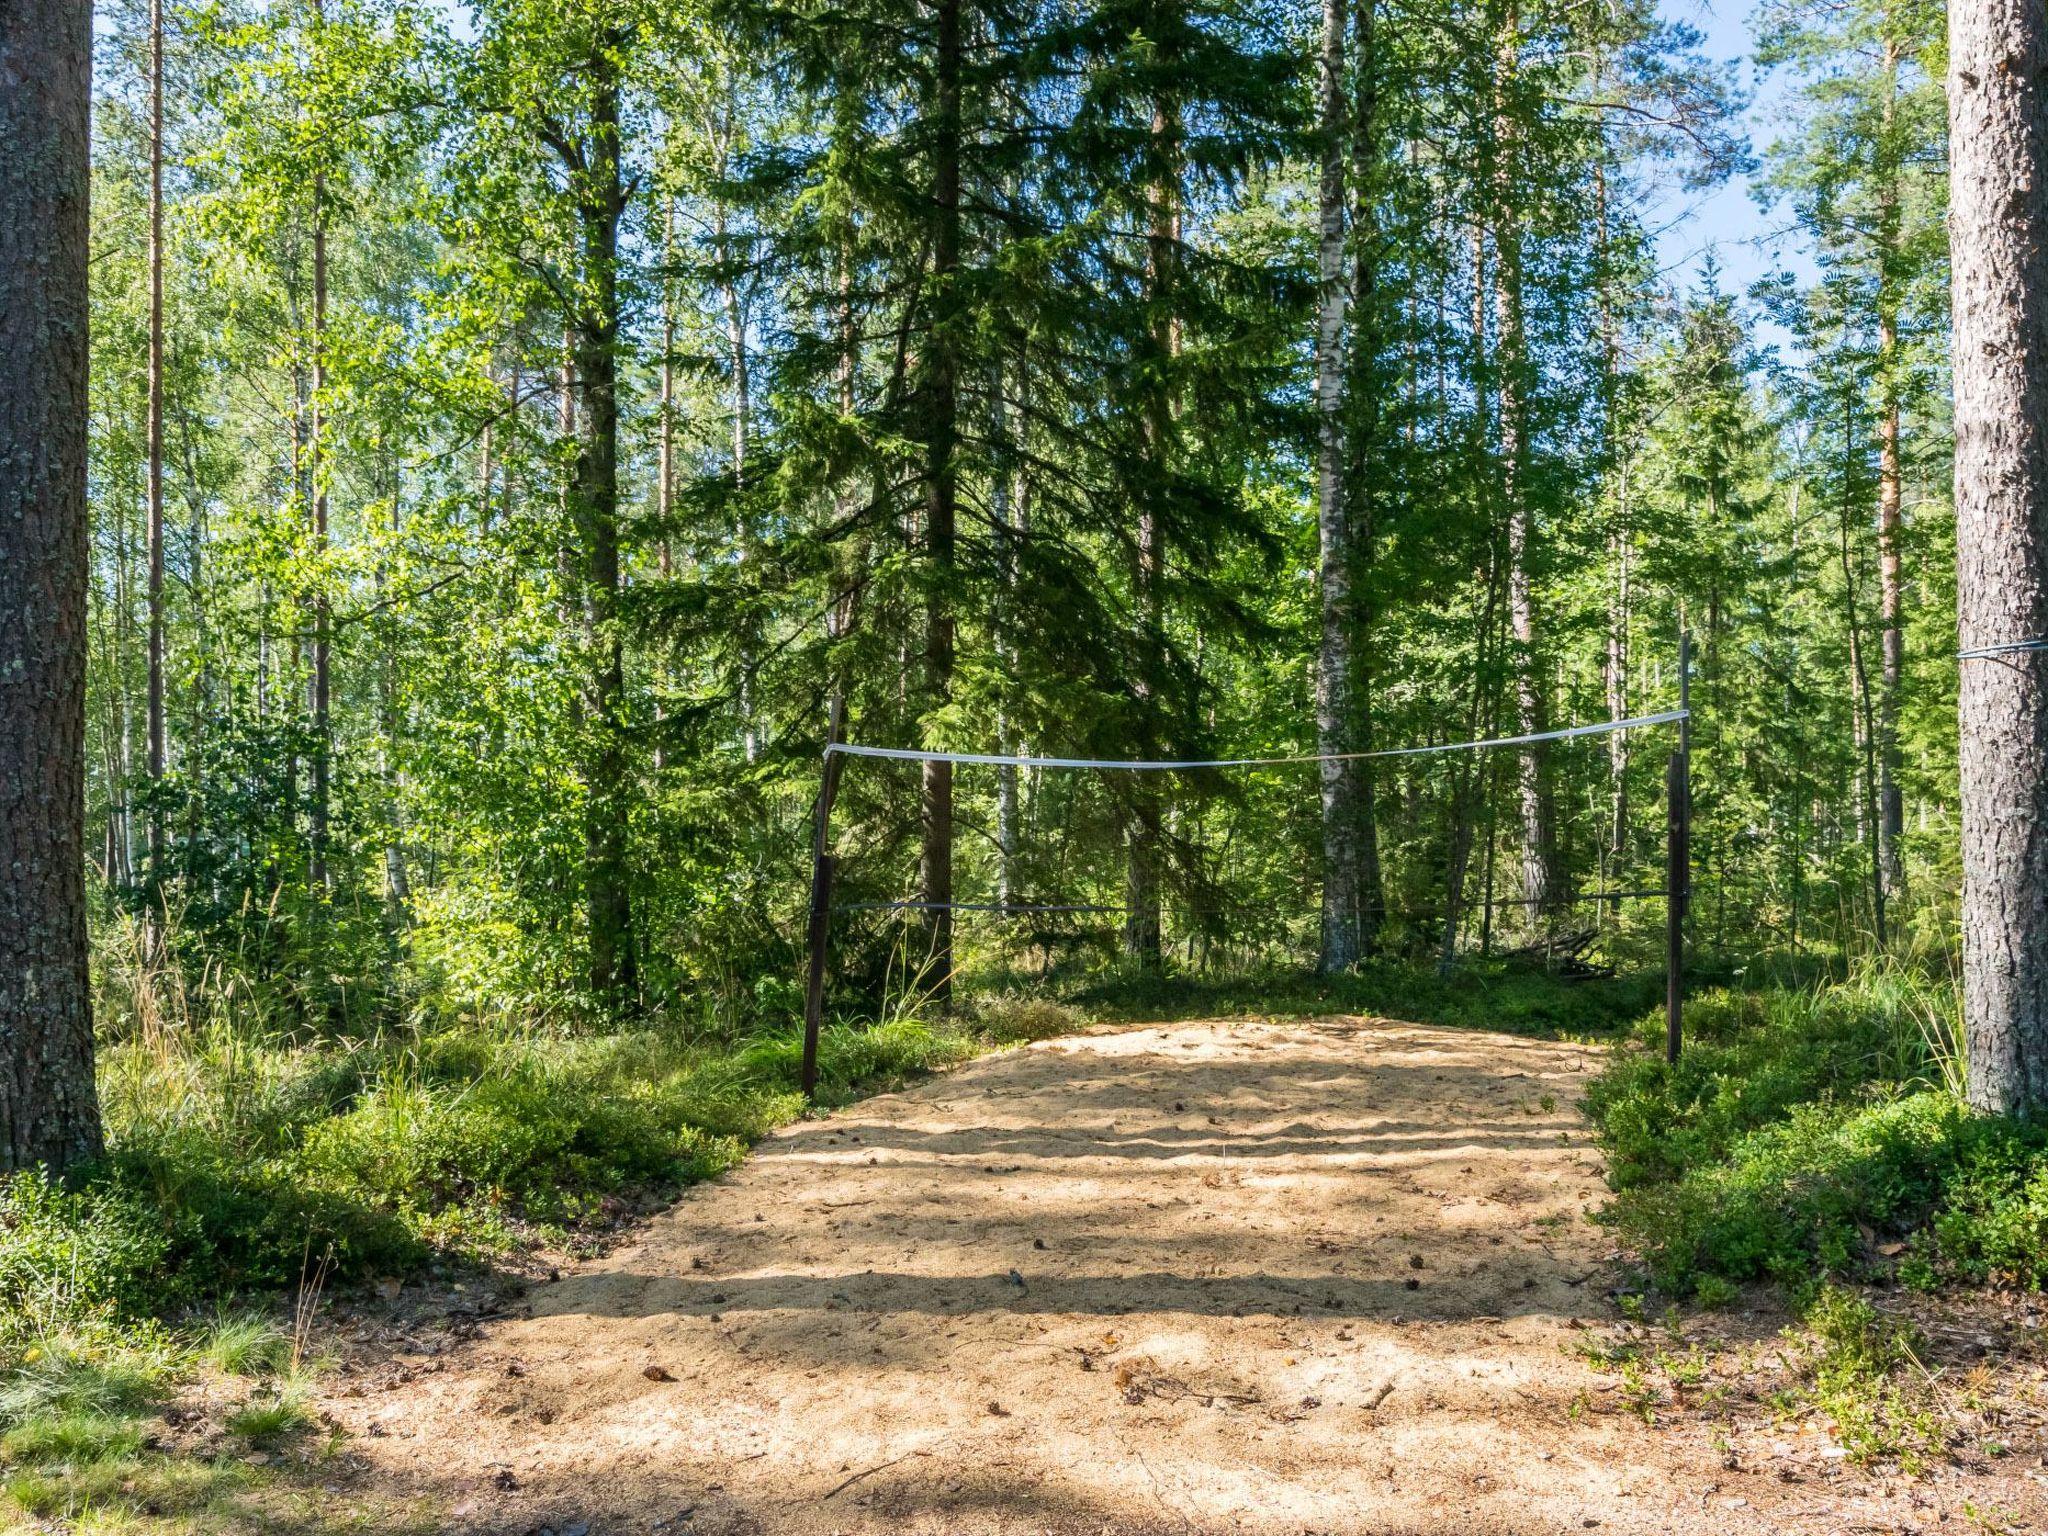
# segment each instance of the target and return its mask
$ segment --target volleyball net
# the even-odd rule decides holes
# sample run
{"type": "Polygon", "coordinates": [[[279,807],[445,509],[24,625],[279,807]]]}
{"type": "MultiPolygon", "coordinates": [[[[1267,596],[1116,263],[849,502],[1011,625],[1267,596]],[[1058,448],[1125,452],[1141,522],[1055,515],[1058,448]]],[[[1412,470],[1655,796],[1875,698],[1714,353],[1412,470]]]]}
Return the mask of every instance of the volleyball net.
{"type": "MultiPolygon", "coordinates": [[[[834,912],[920,916],[950,924],[955,913],[1007,919],[1133,915],[1134,905],[1088,899],[1080,892],[1043,891],[1027,897],[1008,890],[955,900],[948,884],[938,900],[925,893],[900,899],[854,900],[834,905],[836,862],[832,847],[831,819],[842,773],[860,761],[992,769],[1011,774],[1175,775],[1315,767],[1320,778],[1329,765],[1544,751],[1556,744],[1676,727],[1666,771],[1665,884],[1662,888],[1558,890],[1546,898],[1493,897],[1491,870],[1487,874],[1488,909],[1532,900],[1559,907],[1590,900],[1665,898],[1671,1056],[1676,1056],[1684,914],[1689,887],[1689,645],[1681,645],[1678,708],[1531,732],[1350,752],[1169,759],[1053,755],[1029,752],[978,752],[872,745],[840,740],[837,716],[824,755],[816,818],[809,931],[810,971],[806,994],[804,1087],[812,1089],[834,912]]],[[[1452,877],[1462,885],[1466,873],[1461,869],[1452,877]]],[[[1152,913],[1160,911],[1155,885],[1152,913]]]]}

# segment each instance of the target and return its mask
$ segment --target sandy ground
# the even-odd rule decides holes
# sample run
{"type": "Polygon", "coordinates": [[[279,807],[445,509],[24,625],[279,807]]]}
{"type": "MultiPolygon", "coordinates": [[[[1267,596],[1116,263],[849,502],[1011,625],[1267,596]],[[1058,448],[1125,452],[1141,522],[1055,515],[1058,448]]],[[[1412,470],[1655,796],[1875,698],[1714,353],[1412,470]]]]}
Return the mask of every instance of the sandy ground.
{"type": "Polygon", "coordinates": [[[1576,1347],[1612,1320],[1604,1234],[1583,1218],[1603,1197],[1597,1155],[1575,1109],[1596,1053],[1566,1044],[1384,1022],[1190,1023],[1087,1033],[1015,1050],[769,1138],[743,1166],[645,1224],[625,1247],[530,1294],[530,1314],[493,1322],[455,1353],[330,1403],[377,1480],[439,1503],[451,1531],[610,1533],[1461,1533],[1959,1530],[1942,1491],[1834,1482],[1739,1458],[1703,1426],[1646,1425],[1576,1347]]]}

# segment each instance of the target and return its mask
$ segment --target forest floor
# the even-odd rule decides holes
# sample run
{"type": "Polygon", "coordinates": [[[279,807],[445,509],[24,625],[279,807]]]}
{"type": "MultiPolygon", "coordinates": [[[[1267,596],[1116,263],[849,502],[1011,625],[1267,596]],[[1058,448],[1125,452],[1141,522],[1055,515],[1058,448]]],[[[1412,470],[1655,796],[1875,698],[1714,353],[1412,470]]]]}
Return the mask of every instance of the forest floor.
{"type": "Polygon", "coordinates": [[[769,1136],[744,1164],[626,1234],[620,1247],[503,1299],[420,1295],[354,1317],[322,1407],[347,1436],[349,1473],[326,1489],[330,1517],[362,1499],[446,1531],[602,1536],[628,1533],[1358,1533],[2028,1531],[2048,1525],[2048,1487],[2035,1454],[1949,1461],[1920,1479],[1852,1467],[1821,1416],[1772,1405],[1785,1318],[1769,1304],[1661,1325],[1623,1316],[1608,1237],[1587,1219],[1605,1198],[1598,1152],[1575,1107],[1600,1051],[1570,1043],[1355,1018],[1100,1028],[1010,1051],[769,1136]]]}

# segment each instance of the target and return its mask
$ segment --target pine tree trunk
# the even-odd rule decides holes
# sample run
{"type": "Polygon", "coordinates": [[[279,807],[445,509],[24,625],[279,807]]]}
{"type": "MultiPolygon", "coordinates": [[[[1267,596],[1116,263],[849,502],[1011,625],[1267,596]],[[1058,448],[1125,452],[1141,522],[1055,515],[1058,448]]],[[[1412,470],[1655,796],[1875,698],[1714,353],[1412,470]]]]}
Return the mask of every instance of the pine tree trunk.
{"type": "MultiPolygon", "coordinates": [[[[745,320],[734,263],[727,208],[722,195],[714,201],[714,244],[721,270],[720,291],[733,401],[729,457],[735,489],[744,489],[751,428],[751,390],[745,320]]],[[[744,757],[751,764],[758,759],[761,742],[754,691],[759,642],[749,619],[747,633],[742,637],[739,697],[744,757]]],[[[729,100],[717,134],[720,176],[724,175],[732,144],[733,125],[729,100]]],[[[754,536],[743,510],[735,535],[741,561],[753,558],[754,536]]]]}
{"type": "MultiPolygon", "coordinates": [[[[1965,650],[2048,637],[2048,108],[2040,85],[2048,70],[2048,12],[2032,0],[1957,0],[1951,8],[1949,73],[1955,473],[1961,645],[1965,650]]],[[[1964,1004],[1971,1102],[1981,1110],[2032,1114],[2048,1109],[2048,650],[2013,652],[1961,661],[1960,764],[1963,841],[1964,1004]]]]}
{"type": "MultiPolygon", "coordinates": [[[[1900,547],[1902,496],[1900,450],[1900,406],[1894,395],[1884,401],[1879,424],[1879,527],[1880,682],[1876,727],[1880,776],[1878,842],[1883,885],[1888,899],[1897,899],[1904,887],[1904,863],[1901,843],[1904,827],[1903,791],[1898,779],[1901,763],[1900,722],[1904,669],[1902,567],[1900,547]]],[[[1880,352],[1891,352],[1896,346],[1896,321],[1887,315],[1881,324],[1880,352]]]]}
{"type": "Polygon", "coordinates": [[[1352,544],[1343,479],[1345,448],[1346,195],[1345,0],[1323,0],[1317,92],[1321,163],[1318,196],[1318,299],[1315,355],[1320,612],[1316,699],[1322,829],[1323,875],[1320,969],[1327,975],[1351,968],[1362,956],[1361,917],[1364,903],[1361,876],[1359,762],[1330,760],[1330,755],[1354,752],[1355,680],[1352,544]]]}
{"type": "Polygon", "coordinates": [[[90,7],[84,0],[11,0],[0,12],[0,358],[0,465],[0,678],[0,1170],[42,1165],[61,1172],[101,1155],[102,1141],[95,1083],[84,883],[85,688],[88,564],[86,484],[88,334],[90,7]]]}
{"type": "MultiPolygon", "coordinates": [[[[940,0],[937,9],[933,143],[933,309],[925,390],[925,532],[930,585],[925,618],[925,673],[929,708],[942,711],[951,695],[955,640],[952,594],[957,496],[954,450],[958,432],[958,380],[951,324],[960,299],[957,288],[961,251],[961,78],[964,60],[961,0],[940,0]]],[[[938,1008],[950,1007],[953,964],[952,877],[953,811],[952,764],[926,760],[921,771],[921,899],[928,904],[928,986],[938,1008]]]]}
{"type": "MultiPolygon", "coordinates": [[[[1860,596],[1851,549],[1852,508],[1845,498],[1840,521],[1839,559],[1844,591],[1844,617],[1850,658],[1857,744],[1863,755],[1864,790],[1860,815],[1870,854],[1871,894],[1875,940],[1880,950],[1888,946],[1887,889],[1883,876],[1880,839],[1875,835],[1879,816],[1879,730],[1860,617],[1860,596]]],[[[1712,647],[1717,625],[1709,620],[1709,679],[1718,680],[1719,670],[1712,647]]],[[[1851,423],[1845,419],[1843,438],[1845,453],[1852,452],[1855,442],[1851,423]]],[[[1855,482],[1845,469],[1843,480],[1845,488],[1855,482]]]]}
{"type": "MultiPolygon", "coordinates": [[[[1602,446],[1603,468],[1615,485],[1608,541],[1613,580],[1609,595],[1603,680],[1605,701],[1611,721],[1627,718],[1629,697],[1629,647],[1633,537],[1631,523],[1629,468],[1620,434],[1621,347],[1617,320],[1611,255],[1609,192],[1604,158],[1595,164],[1597,282],[1601,353],[1602,446]]],[[[1619,880],[1626,855],[1628,808],[1627,777],[1629,754],[1627,731],[1614,731],[1608,738],[1609,774],[1609,826],[1605,840],[1603,886],[1613,887],[1619,880]]],[[[1605,79],[1605,57],[1596,68],[1596,91],[1605,79]]]]}
{"type": "Polygon", "coordinates": [[[132,799],[134,783],[133,714],[129,692],[133,621],[133,581],[129,515],[125,498],[119,498],[110,509],[113,526],[113,587],[110,665],[113,685],[107,690],[112,714],[108,868],[110,882],[125,892],[133,891],[135,874],[132,799]]]}
{"type": "MultiPolygon", "coordinates": [[[[1012,678],[1017,649],[1010,635],[1017,608],[1018,564],[1028,519],[1021,473],[1013,474],[1008,458],[1014,456],[1013,430],[1021,431],[1021,421],[1014,425],[1007,399],[1009,371],[999,359],[992,371],[992,433],[997,460],[990,488],[991,518],[999,540],[1001,583],[993,636],[999,676],[1007,682],[1012,678]]],[[[997,767],[997,904],[1006,908],[1017,899],[1020,822],[1019,768],[1007,763],[997,767]]],[[[997,752],[1006,756],[1015,752],[1007,696],[999,696],[996,715],[997,752]]]]}
{"type": "Polygon", "coordinates": [[[628,835],[631,814],[626,751],[623,640],[618,619],[621,573],[619,518],[617,351],[621,315],[618,282],[619,225],[627,202],[620,166],[620,85],[617,62],[622,38],[606,36],[592,56],[587,190],[578,205],[586,296],[573,318],[578,432],[572,512],[580,552],[583,644],[589,670],[586,763],[585,871],[591,990],[604,1004],[629,1011],[636,1006],[638,981],[628,870],[628,835]]]}

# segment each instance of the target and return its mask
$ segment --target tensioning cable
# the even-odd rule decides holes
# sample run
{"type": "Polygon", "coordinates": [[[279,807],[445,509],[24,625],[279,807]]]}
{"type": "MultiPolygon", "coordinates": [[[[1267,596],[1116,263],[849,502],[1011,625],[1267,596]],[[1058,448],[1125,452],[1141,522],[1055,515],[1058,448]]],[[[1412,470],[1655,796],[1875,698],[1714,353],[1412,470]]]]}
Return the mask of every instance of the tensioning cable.
{"type": "Polygon", "coordinates": [[[2048,651],[2048,637],[2031,639],[1960,650],[1957,654],[1958,659],[1989,659],[2011,654],[2041,651],[2048,651]]]}

